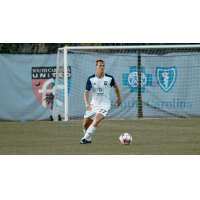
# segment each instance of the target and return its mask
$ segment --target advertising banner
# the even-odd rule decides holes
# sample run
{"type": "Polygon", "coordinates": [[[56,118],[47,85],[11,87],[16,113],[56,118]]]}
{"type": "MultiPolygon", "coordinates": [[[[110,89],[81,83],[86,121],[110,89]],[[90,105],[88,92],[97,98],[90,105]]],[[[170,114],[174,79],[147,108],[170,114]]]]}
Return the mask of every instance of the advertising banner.
{"type": "Polygon", "coordinates": [[[0,54],[0,116],[0,120],[11,120],[15,121],[22,120],[44,120],[49,119],[50,115],[52,115],[53,103],[53,98],[52,93],[54,89],[55,83],[55,75],[57,54],[52,54],[26,55],[0,54]]]}
{"type": "MultiPolygon", "coordinates": [[[[199,76],[200,72],[200,55],[193,53],[172,53],[164,55],[155,55],[141,54],[141,83],[142,105],[142,113],[144,118],[181,117],[193,117],[200,116],[200,80],[199,76]]],[[[55,89],[57,54],[43,54],[31,55],[0,54],[0,120],[9,120],[13,121],[26,120],[48,120],[53,113],[55,89]]],[[[110,93],[111,109],[105,119],[136,119],[138,115],[138,55],[135,53],[119,54],[121,55],[111,54],[89,54],[85,53],[81,54],[73,53],[68,55],[68,116],[70,120],[83,119],[85,108],[84,93],[88,77],[96,73],[96,60],[101,59],[105,61],[105,73],[113,76],[119,88],[122,102],[119,108],[115,103],[117,97],[112,87],[110,93]]],[[[64,91],[63,87],[59,86],[60,90],[64,91]]],[[[90,102],[92,95],[90,91],[90,102]]],[[[63,77],[60,78],[64,81],[63,77]]]]}
{"type": "Polygon", "coordinates": [[[164,56],[141,54],[142,65],[146,73],[152,75],[152,86],[146,88],[146,92],[142,93],[143,109],[143,117],[195,117],[200,116],[200,89],[199,91],[200,80],[199,76],[200,72],[200,57],[199,53],[170,53],[172,54],[162,55],[164,56]]]}

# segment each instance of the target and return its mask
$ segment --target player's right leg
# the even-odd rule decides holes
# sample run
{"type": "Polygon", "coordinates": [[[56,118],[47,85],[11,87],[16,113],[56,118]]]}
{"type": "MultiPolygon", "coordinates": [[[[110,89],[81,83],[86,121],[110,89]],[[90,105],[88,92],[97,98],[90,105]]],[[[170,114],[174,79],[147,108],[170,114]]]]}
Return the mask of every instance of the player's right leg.
{"type": "MultiPolygon", "coordinates": [[[[87,131],[88,127],[90,127],[91,123],[92,125],[93,120],[90,118],[86,118],[84,117],[83,125],[83,129],[84,135],[84,137],[87,131]]],[[[91,137],[87,138],[87,141],[84,140],[84,142],[82,137],[82,141],[81,139],[80,144],[91,143],[91,137]]]]}
{"type": "MultiPolygon", "coordinates": [[[[90,125],[91,125],[96,114],[96,112],[94,110],[94,109],[90,111],[86,111],[85,116],[84,114],[83,129],[84,134],[86,134],[88,127],[90,127],[90,125]]],[[[91,137],[87,137],[87,139],[84,138],[85,136],[81,139],[80,144],[92,143],[91,142],[91,137]]]]}
{"type": "MultiPolygon", "coordinates": [[[[83,128],[84,136],[86,133],[88,128],[92,123],[94,121],[90,118],[84,118],[83,124],[83,128]]],[[[91,141],[91,138],[90,139],[91,141]]]]}
{"type": "Polygon", "coordinates": [[[93,120],[90,118],[85,118],[84,116],[83,126],[83,130],[87,131],[88,127],[92,124],[93,120]]]}

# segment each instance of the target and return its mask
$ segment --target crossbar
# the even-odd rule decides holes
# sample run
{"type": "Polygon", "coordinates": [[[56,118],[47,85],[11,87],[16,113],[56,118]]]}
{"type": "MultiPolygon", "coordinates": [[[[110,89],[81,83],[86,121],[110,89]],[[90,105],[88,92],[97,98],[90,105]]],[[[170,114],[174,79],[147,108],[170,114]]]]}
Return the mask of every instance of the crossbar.
{"type": "Polygon", "coordinates": [[[177,48],[200,48],[200,45],[148,45],[144,46],[77,46],[63,47],[58,49],[68,49],[66,50],[75,49],[160,49],[177,48]]]}

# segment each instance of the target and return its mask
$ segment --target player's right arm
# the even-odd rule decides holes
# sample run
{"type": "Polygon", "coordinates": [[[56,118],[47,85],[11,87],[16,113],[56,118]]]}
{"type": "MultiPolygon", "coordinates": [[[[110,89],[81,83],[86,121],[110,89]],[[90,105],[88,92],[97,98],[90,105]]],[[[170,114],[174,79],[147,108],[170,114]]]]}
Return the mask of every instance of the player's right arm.
{"type": "Polygon", "coordinates": [[[89,103],[89,91],[85,91],[84,96],[85,103],[86,107],[86,110],[89,111],[92,109],[91,106],[92,104],[89,103]]]}
{"type": "Polygon", "coordinates": [[[84,98],[86,107],[86,110],[89,111],[92,109],[91,106],[91,104],[89,102],[89,91],[91,90],[92,86],[90,79],[90,77],[89,77],[86,84],[86,89],[84,94],[84,98]]]}

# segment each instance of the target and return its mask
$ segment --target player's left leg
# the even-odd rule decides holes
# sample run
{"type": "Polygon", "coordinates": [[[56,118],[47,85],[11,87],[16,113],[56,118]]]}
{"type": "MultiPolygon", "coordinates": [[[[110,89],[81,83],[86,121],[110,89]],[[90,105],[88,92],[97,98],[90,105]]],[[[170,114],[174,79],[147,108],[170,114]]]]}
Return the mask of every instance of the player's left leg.
{"type": "Polygon", "coordinates": [[[92,125],[97,128],[98,125],[100,121],[101,121],[106,117],[101,113],[97,113],[97,114],[94,119],[92,125]]]}

